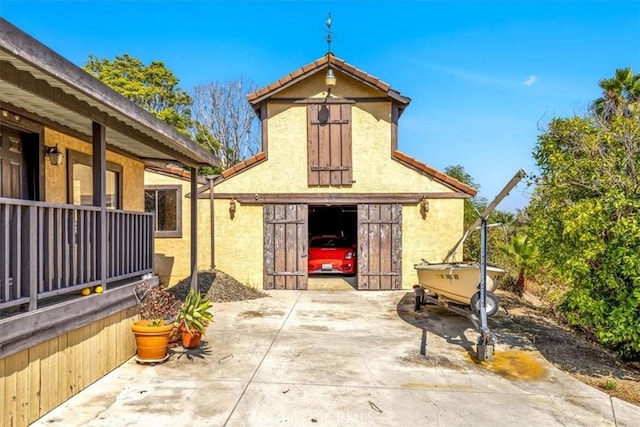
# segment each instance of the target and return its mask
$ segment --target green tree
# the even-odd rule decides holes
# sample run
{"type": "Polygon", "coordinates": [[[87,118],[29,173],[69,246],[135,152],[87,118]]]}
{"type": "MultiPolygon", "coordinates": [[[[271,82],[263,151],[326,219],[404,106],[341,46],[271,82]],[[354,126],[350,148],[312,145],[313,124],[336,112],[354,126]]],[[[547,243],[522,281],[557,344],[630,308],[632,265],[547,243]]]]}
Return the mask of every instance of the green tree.
{"type": "MultiPolygon", "coordinates": [[[[479,213],[486,207],[487,203],[485,198],[477,196],[465,199],[463,210],[464,214],[463,225],[465,231],[476,219],[479,213]]],[[[465,169],[461,164],[448,166],[443,170],[446,174],[479,191],[480,185],[474,179],[465,169]]],[[[473,233],[464,243],[462,258],[464,260],[478,260],[480,243],[478,233],[473,233]]]]}
{"type": "Polygon", "coordinates": [[[191,115],[192,100],[188,93],[179,87],[179,79],[160,61],[153,61],[148,65],[143,64],[140,60],[125,54],[116,56],[114,60],[101,59],[90,54],[84,67],[86,71],[160,119],[173,126],[180,132],[191,137],[193,133],[191,115]]]}
{"type": "Polygon", "coordinates": [[[592,110],[597,117],[607,120],[615,116],[625,116],[631,114],[633,109],[636,108],[640,99],[640,74],[634,75],[631,68],[616,69],[614,77],[601,80],[599,84],[603,91],[603,96],[597,99],[592,105],[592,110]]]}
{"type": "MultiPolygon", "coordinates": [[[[464,200],[464,226],[465,228],[471,225],[477,217],[478,213],[483,210],[487,203],[486,199],[483,198],[476,195],[476,196],[464,200]]],[[[465,184],[477,190],[479,190],[481,186],[474,179],[465,169],[463,166],[458,164],[458,165],[447,166],[444,170],[446,174],[465,184]]]]}
{"type": "MultiPolygon", "coordinates": [[[[505,211],[496,210],[488,215],[488,224],[499,223],[503,224],[502,229],[498,228],[489,228],[487,239],[487,250],[489,261],[502,265],[503,257],[500,249],[505,246],[512,234],[514,234],[518,223],[513,214],[505,211]]],[[[478,217],[487,207],[488,203],[486,199],[477,195],[471,198],[465,199],[464,204],[464,230],[471,226],[478,217]]],[[[463,249],[462,259],[478,261],[480,252],[480,233],[477,231],[472,233],[465,241],[463,249]]],[[[446,174],[476,189],[481,187],[466,170],[463,166],[459,165],[448,166],[443,170],[446,174]]]]}
{"type": "MultiPolygon", "coordinates": [[[[591,114],[584,117],[558,118],[551,121],[546,132],[540,135],[533,154],[540,170],[529,211],[531,219],[530,234],[537,248],[540,261],[552,277],[561,280],[569,287],[561,307],[565,312],[570,323],[592,332],[605,345],[628,357],[637,357],[640,353],[640,234],[640,111],[637,97],[625,95],[618,99],[612,92],[611,78],[600,82],[604,99],[613,99],[620,104],[604,113],[594,107],[591,114]]],[[[638,74],[631,79],[638,82],[638,74]]]]}
{"type": "Polygon", "coordinates": [[[497,210],[489,215],[488,222],[492,224],[496,223],[501,225],[504,235],[505,245],[514,236],[517,230],[517,218],[515,214],[511,212],[497,210]]]}
{"type": "Polygon", "coordinates": [[[535,247],[529,239],[528,235],[524,234],[517,234],[510,239],[509,244],[504,247],[503,251],[508,257],[518,270],[518,276],[513,288],[514,293],[521,297],[522,297],[526,288],[526,276],[533,270],[535,263],[535,247]]]}
{"type": "MultiPolygon", "coordinates": [[[[179,79],[160,61],[154,61],[147,65],[127,54],[116,56],[114,60],[102,59],[90,55],[84,67],[86,71],[161,120],[171,125],[183,134],[193,139],[202,147],[215,155],[219,154],[219,145],[206,126],[191,118],[192,112],[193,100],[189,94],[179,86],[179,79]]],[[[221,172],[221,167],[202,167],[197,170],[200,175],[213,175],[221,172]]]]}

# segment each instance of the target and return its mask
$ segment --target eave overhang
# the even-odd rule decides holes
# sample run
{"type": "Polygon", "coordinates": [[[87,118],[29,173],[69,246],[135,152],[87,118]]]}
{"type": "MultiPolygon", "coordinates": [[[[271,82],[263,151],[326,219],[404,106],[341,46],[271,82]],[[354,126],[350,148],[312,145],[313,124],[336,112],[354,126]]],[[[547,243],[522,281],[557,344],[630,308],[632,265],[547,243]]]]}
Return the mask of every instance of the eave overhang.
{"type": "Polygon", "coordinates": [[[364,85],[381,92],[397,105],[400,113],[409,105],[411,99],[402,95],[380,79],[365,72],[337,57],[330,52],[322,57],[292,72],[278,80],[252,93],[247,95],[247,99],[254,109],[258,110],[260,105],[265,101],[273,97],[282,91],[312,76],[329,68],[339,71],[345,74],[364,85]]]}
{"type": "Polygon", "coordinates": [[[91,141],[92,121],[105,125],[107,145],[141,159],[174,160],[192,166],[219,166],[219,160],[171,126],[158,119],[83,70],[5,20],[0,17],[0,102],[2,108],[14,110],[35,120],[41,119],[47,125],[55,124],[91,141]]]}

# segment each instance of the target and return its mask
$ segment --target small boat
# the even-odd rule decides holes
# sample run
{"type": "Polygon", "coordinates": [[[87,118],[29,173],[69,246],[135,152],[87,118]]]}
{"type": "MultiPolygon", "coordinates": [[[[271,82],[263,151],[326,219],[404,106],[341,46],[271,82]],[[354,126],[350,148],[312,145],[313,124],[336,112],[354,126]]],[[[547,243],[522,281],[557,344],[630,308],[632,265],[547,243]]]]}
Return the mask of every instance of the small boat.
{"type": "Polygon", "coordinates": [[[497,298],[493,293],[499,282],[506,275],[507,270],[497,266],[487,265],[486,258],[486,231],[488,226],[485,221],[489,215],[509,192],[525,175],[524,170],[519,170],[498,195],[468,229],[440,263],[432,263],[424,260],[420,263],[413,265],[417,272],[419,285],[413,288],[417,296],[425,289],[438,296],[439,304],[446,306],[451,302],[467,306],[476,314],[483,313],[490,317],[498,311],[499,303],[497,298]],[[480,262],[454,261],[456,253],[471,233],[480,226],[481,232],[481,257],[480,262]],[[485,275],[484,281],[481,274],[484,269],[485,275]]]}
{"type": "MultiPolygon", "coordinates": [[[[424,261],[414,265],[420,285],[430,292],[437,295],[442,303],[452,302],[473,307],[475,306],[480,283],[480,264],[476,262],[438,263],[431,263],[424,261]]],[[[487,265],[486,270],[487,316],[497,313],[498,303],[492,293],[497,287],[500,280],[506,275],[507,270],[500,267],[487,265]]]]}

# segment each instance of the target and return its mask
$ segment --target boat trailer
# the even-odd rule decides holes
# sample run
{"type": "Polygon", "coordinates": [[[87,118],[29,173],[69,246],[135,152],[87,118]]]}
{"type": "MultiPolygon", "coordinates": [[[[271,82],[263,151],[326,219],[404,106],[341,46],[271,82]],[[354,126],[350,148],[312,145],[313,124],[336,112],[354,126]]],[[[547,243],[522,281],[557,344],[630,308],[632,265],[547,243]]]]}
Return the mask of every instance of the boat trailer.
{"type": "Polygon", "coordinates": [[[497,339],[488,326],[486,305],[487,291],[486,286],[487,258],[487,217],[527,173],[521,168],[498,195],[479,216],[447,255],[445,261],[455,253],[474,229],[480,228],[480,278],[479,289],[472,299],[471,310],[466,310],[447,302],[443,302],[426,294],[426,289],[420,285],[414,285],[415,312],[428,302],[436,305],[469,319],[480,334],[477,341],[476,352],[479,361],[493,361],[497,339]],[[472,301],[478,301],[477,305],[472,301]]]}

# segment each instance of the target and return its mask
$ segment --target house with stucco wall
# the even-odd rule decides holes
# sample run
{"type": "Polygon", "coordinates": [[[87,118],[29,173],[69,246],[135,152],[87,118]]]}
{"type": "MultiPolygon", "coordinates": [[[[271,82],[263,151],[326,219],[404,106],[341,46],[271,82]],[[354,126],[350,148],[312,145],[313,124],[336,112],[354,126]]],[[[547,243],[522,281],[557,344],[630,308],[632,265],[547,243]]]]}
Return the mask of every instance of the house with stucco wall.
{"type": "MultiPolygon", "coordinates": [[[[141,283],[157,286],[160,279],[154,273],[154,215],[145,211],[144,170],[147,161],[178,161],[189,166],[189,188],[197,188],[197,167],[218,165],[217,159],[172,127],[158,119],[15,26],[0,17],[0,406],[0,425],[25,427],[131,358],[136,350],[131,325],[139,317],[133,290],[141,283]]],[[[180,253],[189,266],[197,264],[197,219],[192,209],[189,220],[190,247],[180,253]]]]}
{"type": "Polygon", "coordinates": [[[226,170],[222,174],[199,189],[198,198],[212,201],[214,263],[217,268],[254,287],[264,289],[308,289],[307,261],[309,237],[316,234],[340,234],[352,240],[357,252],[357,290],[410,289],[416,281],[414,265],[422,259],[441,260],[463,233],[463,200],[476,194],[476,190],[398,150],[398,120],[411,101],[381,80],[329,53],[247,96],[261,123],[262,145],[260,152],[226,170]],[[327,74],[335,76],[335,85],[328,85],[327,74]]]}
{"type": "MultiPolygon", "coordinates": [[[[191,231],[192,225],[189,219],[192,215],[190,171],[172,161],[149,161],[145,162],[144,177],[144,189],[145,211],[154,213],[154,271],[163,285],[172,286],[191,275],[191,269],[189,256],[191,245],[191,231]]],[[[211,256],[213,252],[212,247],[211,200],[198,199],[196,204],[198,244],[196,266],[198,270],[211,270],[214,266],[211,256]]],[[[205,177],[197,176],[197,188],[203,188],[208,181],[205,177]]]]}

